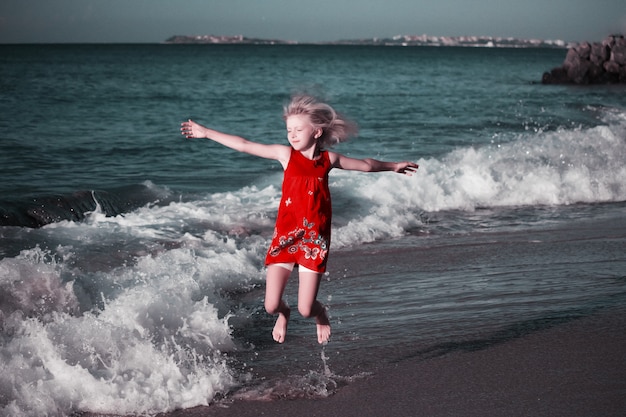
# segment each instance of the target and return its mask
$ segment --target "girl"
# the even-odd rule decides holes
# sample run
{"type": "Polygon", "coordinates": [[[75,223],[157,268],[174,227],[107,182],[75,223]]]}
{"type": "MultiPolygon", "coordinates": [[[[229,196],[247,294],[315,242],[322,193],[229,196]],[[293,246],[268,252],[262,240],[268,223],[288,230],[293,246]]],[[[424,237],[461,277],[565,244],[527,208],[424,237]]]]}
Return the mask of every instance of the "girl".
{"type": "Polygon", "coordinates": [[[299,95],[294,97],[284,110],[289,146],[280,144],[267,145],[250,141],[243,138],[219,132],[189,120],[181,124],[181,134],[188,138],[207,138],[238,151],[280,162],[284,170],[282,197],[278,211],[274,235],[265,260],[267,266],[265,308],[269,314],[279,314],[272,333],[275,342],[284,343],[291,310],[282,298],[289,277],[294,266],[299,265],[298,311],[305,317],[314,317],[316,321],[318,342],[323,345],[330,340],[331,328],[325,307],[316,299],[322,275],[325,271],[330,242],[331,204],[328,182],[328,173],[333,168],[366,172],[393,171],[410,176],[419,166],[412,162],[385,162],[372,159],[356,159],[326,150],[333,145],[346,140],[357,133],[356,125],[342,117],[329,105],[309,95],[299,95]]]}

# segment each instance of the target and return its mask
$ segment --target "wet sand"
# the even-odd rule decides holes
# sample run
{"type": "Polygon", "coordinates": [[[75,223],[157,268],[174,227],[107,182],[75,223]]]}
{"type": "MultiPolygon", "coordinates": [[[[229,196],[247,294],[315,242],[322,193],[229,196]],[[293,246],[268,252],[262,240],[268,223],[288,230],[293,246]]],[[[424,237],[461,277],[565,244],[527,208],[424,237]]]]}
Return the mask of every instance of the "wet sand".
{"type": "Polygon", "coordinates": [[[217,417],[298,416],[350,417],[385,416],[452,416],[477,417],[504,416],[563,417],[584,416],[623,417],[626,413],[626,308],[604,310],[604,311],[475,351],[453,353],[429,359],[413,360],[409,359],[383,369],[370,377],[355,381],[328,398],[266,401],[240,401],[224,406],[201,407],[167,414],[171,417],[213,416],[217,417]]]}

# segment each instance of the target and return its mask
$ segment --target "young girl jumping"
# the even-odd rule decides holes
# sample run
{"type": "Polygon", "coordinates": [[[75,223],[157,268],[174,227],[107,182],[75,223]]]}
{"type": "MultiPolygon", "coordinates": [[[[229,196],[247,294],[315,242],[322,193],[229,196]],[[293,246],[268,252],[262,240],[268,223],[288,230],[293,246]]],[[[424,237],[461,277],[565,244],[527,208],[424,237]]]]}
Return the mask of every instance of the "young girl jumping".
{"type": "Polygon", "coordinates": [[[328,181],[329,171],[334,168],[367,172],[392,171],[410,176],[419,166],[412,162],[385,162],[372,159],[356,159],[326,150],[333,145],[346,140],[357,133],[356,125],[339,115],[331,106],[309,95],[299,95],[293,97],[284,110],[289,146],[280,144],[262,144],[211,129],[189,120],[181,124],[181,134],[187,138],[207,138],[238,151],[280,162],[284,170],[281,200],[277,216],[274,235],[265,260],[267,266],[265,308],[269,314],[278,315],[272,334],[275,342],[284,343],[291,310],[283,300],[283,293],[294,266],[299,265],[298,311],[306,318],[314,317],[316,321],[318,342],[323,345],[330,340],[331,328],[325,307],[316,299],[322,276],[326,269],[331,231],[331,202],[328,181]]]}

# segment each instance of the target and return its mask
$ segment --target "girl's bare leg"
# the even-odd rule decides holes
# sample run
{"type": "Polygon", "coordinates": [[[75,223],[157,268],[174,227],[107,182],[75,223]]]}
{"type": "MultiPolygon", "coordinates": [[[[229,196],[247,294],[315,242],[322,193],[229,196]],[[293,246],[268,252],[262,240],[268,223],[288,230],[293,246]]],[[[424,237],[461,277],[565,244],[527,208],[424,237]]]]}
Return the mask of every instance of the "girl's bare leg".
{"type": "Polygon", "coordinates": [[[321,280],[322,274],[302,270],[299,274],[298,309],[302,317],[314,317],[316,320],[318,343],[322,344],[326,343],[330,340],[331,328],[325,307],[317,300],[317,296],[321,280]]]}
{"type": "Polygon", "coordinates": [[[279,343],[284,343],[286,336],[287,328],[291,310],[283,300],[282,297],[288,280],[291,273],[288,269],[275,265],[269,265],[267,269],[266,281],[265,304],[266,311],[270,314],[279,314],[272,332],[273,339],[279,343]]]}

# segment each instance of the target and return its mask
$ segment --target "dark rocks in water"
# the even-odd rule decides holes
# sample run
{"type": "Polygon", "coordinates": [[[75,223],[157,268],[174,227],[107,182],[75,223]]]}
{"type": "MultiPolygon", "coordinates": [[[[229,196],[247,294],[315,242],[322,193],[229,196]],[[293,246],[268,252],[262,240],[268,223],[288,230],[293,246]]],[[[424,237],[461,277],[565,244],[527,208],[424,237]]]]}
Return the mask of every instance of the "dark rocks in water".
{"type": "Polygon", "coordinates": [[[84,220],[90,212],[98,211],[107,216],[117,216],[132,211],[149,203],[164,202],[168,200],[167,196],[155,193],[150,187],[143,184],[137,184],[106,190],[83,190],[65,194],[44,195],[15,200],[0,200],[0,226],[16,226],[34,228],[42,227],[48,224],[66,220],[76,222],[84,220]]]}
{"type": "Polygon", "coordinates": [[[626,83],[626,40],[623,35],[613,35],[606,38],[600,43],[594,43],[584,42],[569,49],[562,65],[542,75],[542,84],[577,84],[581,85],[626,83]]]}

